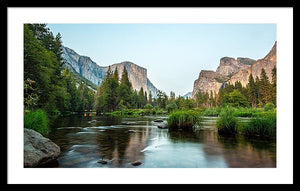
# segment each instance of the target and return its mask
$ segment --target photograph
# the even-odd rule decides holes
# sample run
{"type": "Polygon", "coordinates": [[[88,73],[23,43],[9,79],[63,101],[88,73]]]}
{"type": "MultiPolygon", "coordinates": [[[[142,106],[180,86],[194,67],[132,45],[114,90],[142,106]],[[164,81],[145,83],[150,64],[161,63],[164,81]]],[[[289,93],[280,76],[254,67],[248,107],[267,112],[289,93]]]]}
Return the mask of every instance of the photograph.
{"type": "Polygon", "coordinates": [[[24,167],[37,167],[50,166],[62,168],[80,167],[97,168],[241,168],[249,167],[276,168],[276,24],[24,24],[24,167]]]}
{"type": "Polygon", "coordinates": [[[8,106],[7,151],[7,180],[9,184],[228,184],[288,184],[293,183],[293,31],[293,8],[111,8],[72,8],[12,7],[7,9],[8,106]]]}

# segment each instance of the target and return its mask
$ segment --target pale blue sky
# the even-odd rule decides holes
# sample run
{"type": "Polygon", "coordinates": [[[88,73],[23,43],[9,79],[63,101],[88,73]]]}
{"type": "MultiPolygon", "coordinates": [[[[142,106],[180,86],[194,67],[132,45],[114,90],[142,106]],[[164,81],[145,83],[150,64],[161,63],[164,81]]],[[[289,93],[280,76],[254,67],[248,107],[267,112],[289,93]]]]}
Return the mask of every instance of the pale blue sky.
{"type": "Polygon", "coordinates": [[[254,59],[259,59],[264,57],[271,49],[276,40],[276,24],[48,24],[48,26],[55,36],[59,31],[62,36],[63,45],[72,49],[81,55],[88,56],[100,66],[106,66],[125,61],[130,61],[147,69],[147,75],[150,80],[157,88],[162,90],[169,95],[169,91],[174,91],[176,96],[185,94],[193,89],[194,80],[196,80],[201,70],[216,70],[219,64],[220,58],[227,56],[235,58],[238,57],[246,57],[254,59]]]}

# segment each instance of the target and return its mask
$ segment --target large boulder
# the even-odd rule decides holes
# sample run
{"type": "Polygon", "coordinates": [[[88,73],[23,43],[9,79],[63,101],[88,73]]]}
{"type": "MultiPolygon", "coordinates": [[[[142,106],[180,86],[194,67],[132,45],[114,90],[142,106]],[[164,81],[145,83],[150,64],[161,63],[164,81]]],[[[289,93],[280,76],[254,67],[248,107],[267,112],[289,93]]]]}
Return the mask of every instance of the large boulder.
{"type": "Polygon", "coordinates": [[[54,143],[49,139],[44,137],[39,133],[33,130],[24,128],[24,167],[36,167],[45,165],[57,161],[57,159],[60,153],[60,147],[54,143]]]}

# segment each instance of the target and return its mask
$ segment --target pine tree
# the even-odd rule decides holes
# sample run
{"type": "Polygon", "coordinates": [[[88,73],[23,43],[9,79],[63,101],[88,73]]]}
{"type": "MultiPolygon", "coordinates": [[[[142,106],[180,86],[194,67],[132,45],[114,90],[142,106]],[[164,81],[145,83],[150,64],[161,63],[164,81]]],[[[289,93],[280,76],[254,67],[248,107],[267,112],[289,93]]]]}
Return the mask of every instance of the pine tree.
{"type": "Polygon", "coordinates": [[[117,102],[123,100],[123,104],[128,108],[130,108],[136,104],[135,101],[134,95],[132,95],[133,93],[131,82],[129,80],[127,71],[125,67],[126,66],[124,66],[121,78],[120,83],[117,89],[117,102]]]}
{"type": "Polygon", "coordinates": [[[127,71],[125,66],[124,66],[121,79],[121,84],[123,84],[129,87],[130,90],[132,87],[132,85],[130,81],[129,80],[128,72],[127,71]]]}
{"type": "Polygon", "coordinates": [[[144,94],[145,106],[148,102],[148,100],[147,91],[145,91],[144,94]]]}
{"type": "Polygon", "coordinates": [[[259,90],[262,96],[262,103],[265,104],[271,101],[271,90],[270,92],[271,87],[268,77],[266,74],[265,70],[262,68],[260,76],[259,90]]]}
{"type": "Polygon", "coordinates": [[[114,73],[113,72],[113,77],[119,84],[119,74],[116,66],[114,73]]]}
{"type": "Polygon", "coordinates": [[[115,95],[115,93],[113,89],[112,88],[114,83],[112,81],[113,77],[110,66],[109,66],[104,78],[104,79],[99,87],[98,87],[96,95],[96,109],[97,113],[105,113],[103,112],[113,111],[113,110],[115,103],[116,98],[114,97],[115,95]]]}
{"type": "Polygon", "coordinates": [[[149,92],[148,99],[148,103],[152,105],[152,94],[150,90],[149,92]]]}
{"type": "Polygon", "coordinates": [[[138,93],[138,108],[144,108],[144,107],[146,103],[145,96],[144,92],[143,87],[141,87],[139,92],[138,93]]]}
{"type": "Polygon", "coordinates": [[[259,108],[263,107],[264,103],[263,102],[263,96],[260,89],[261,87],[261,82],[258,76],[256,76],[255,80],[256,90],[255,90],[257,93],[257,105],[259,108]]]}
{"type": "Polygon", "coordinates": [[[276,101],[277,97],[277,91],[276,93],[277,85],[277,77],[276,72],[276,68],[275,66],[272,70],[272,81],[271,88],[272,94],[271,92],[272,97],[272,101],[274,104],[275,106],[277,103],[277,99],[276,101]]]}
{"type": "Polygon", "coordinates": [[[249,102],[250,102],[252,107],[255,107],[257,103],[258,95],[256,94],[258,94],[256,85],[252,74],[250,74],[247,87],[248,88],[249,102]]]}
{"type": "Polygon", "coordinates": [[[168,97],[165,92],[164,92],[160,90],[158,90],[157,98],[157,102],[158,106],[162,109],[165,109],[167,104],[168,97]]]}
{"type": "Polygon", "coordinates": [[[201,90],[197,92],[195,96],[196,100],[196,106],[198,107],[202,107],[204,103],[204,97],[202,92],[201,91],[201,90]]]}

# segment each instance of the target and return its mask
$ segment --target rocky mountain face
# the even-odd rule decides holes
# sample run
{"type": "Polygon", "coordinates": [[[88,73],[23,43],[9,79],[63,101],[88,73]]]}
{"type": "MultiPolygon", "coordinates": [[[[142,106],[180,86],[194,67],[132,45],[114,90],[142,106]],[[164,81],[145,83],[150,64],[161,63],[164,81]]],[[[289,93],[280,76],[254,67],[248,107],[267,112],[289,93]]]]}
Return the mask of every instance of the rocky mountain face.
{"type": "Polygon", "coordinates": [[[252,74],[254,78],[254,80],[257,76],[260,77],[261,70],[262,68],[265,70],[268,77],[271,82],[272,78],[272,70],[276,65],[277,61],[276,46],[276,41],[274,45],[268,54],[263,58],[258,60],[254,63],[250,67],[243,70],[241,70],[231,77],[228,83],[234,84],[236,81],[240,81],[244,87],[245,86],[247,85],[250,74],[252,74]]]}
{"type": "MultiPolygon", "coordinates": [[[[107,71],[109,67],[107,66],[99,66],[88,57],[86,56],[82,56],[78,54],[73,50],[69,48],[62,46],[63,52],[62,57],[64,60],[66,65],[70,70],[79,74],[97,86],[101,84],[107,71]]],[[[147,69],[139,66],[131,62],[125,61],[126,62],[117,63],[109,66],[113,73],[117,68],[119,75],[120,79],[124,68],[125,67],[128,73],[128,76],[133,88],[138,91],[142,88],[147,92],[148,96],[150,91],[153,97],[155,97],[157,93],[157,89],[151,82],[147,77],[147,69]]]]}
{"type": "Polygon", "coordinates": [[[211,91],[215,94],[216,93],[218,93],[218,91],[221,87],[223,83],[227,81],[230,78],[225,75],[209,70],[201,70],[201,71],[197,80],[194,81],[194,85],[192,95],[193,99],[195,96],[199,91],[206,92],[210,93],[211,91]]]}
{"type": "Polygon", "coordinates": [[[63,54],[62,53],[62,57],[64,60],[67,67],[73,72],[77,73],[91,82],[97,86],[100,85],[104,77],[107,70],[106,67],[102,67],[98,65],[94,62],[88,57],[86,56],[82,56],[78,54],[73,50],[69,48],[62,46],[63,54]]]}
{"type": "Polygon", "coordinates": [[[240,81],[244,87],[247,85],[250,74],[255,78],[260,76],[261,70],[263,68],[265,69],[266,73],[270,80],[272,79],[272,70],[276,64],[276,41],[270,52],[263,58],[258,60],[254,60],[249,58],[241,58],[239,57],[236,59],[228,57],[224,57],[220,59],[220,63],[216,71],[201,70],[198,78],[194,82],[192,97],[194,98],[198,91],[206,92],[210,93],[210,91],[217,93],[222,86],[226,83],[234,84],[236,81],[240,81]]]}
{"type": "Polygon", "coordinates": [[[234,74],[235,74],[241,70],[249,68],[255,61],[255,60],[248,58],[241,58],[239,57],[236,59],[229,57],[224,57],[220,59],[220,63],[218,68],[217,68],[216,72],[223,75],[230,76],[234,74]]]}

